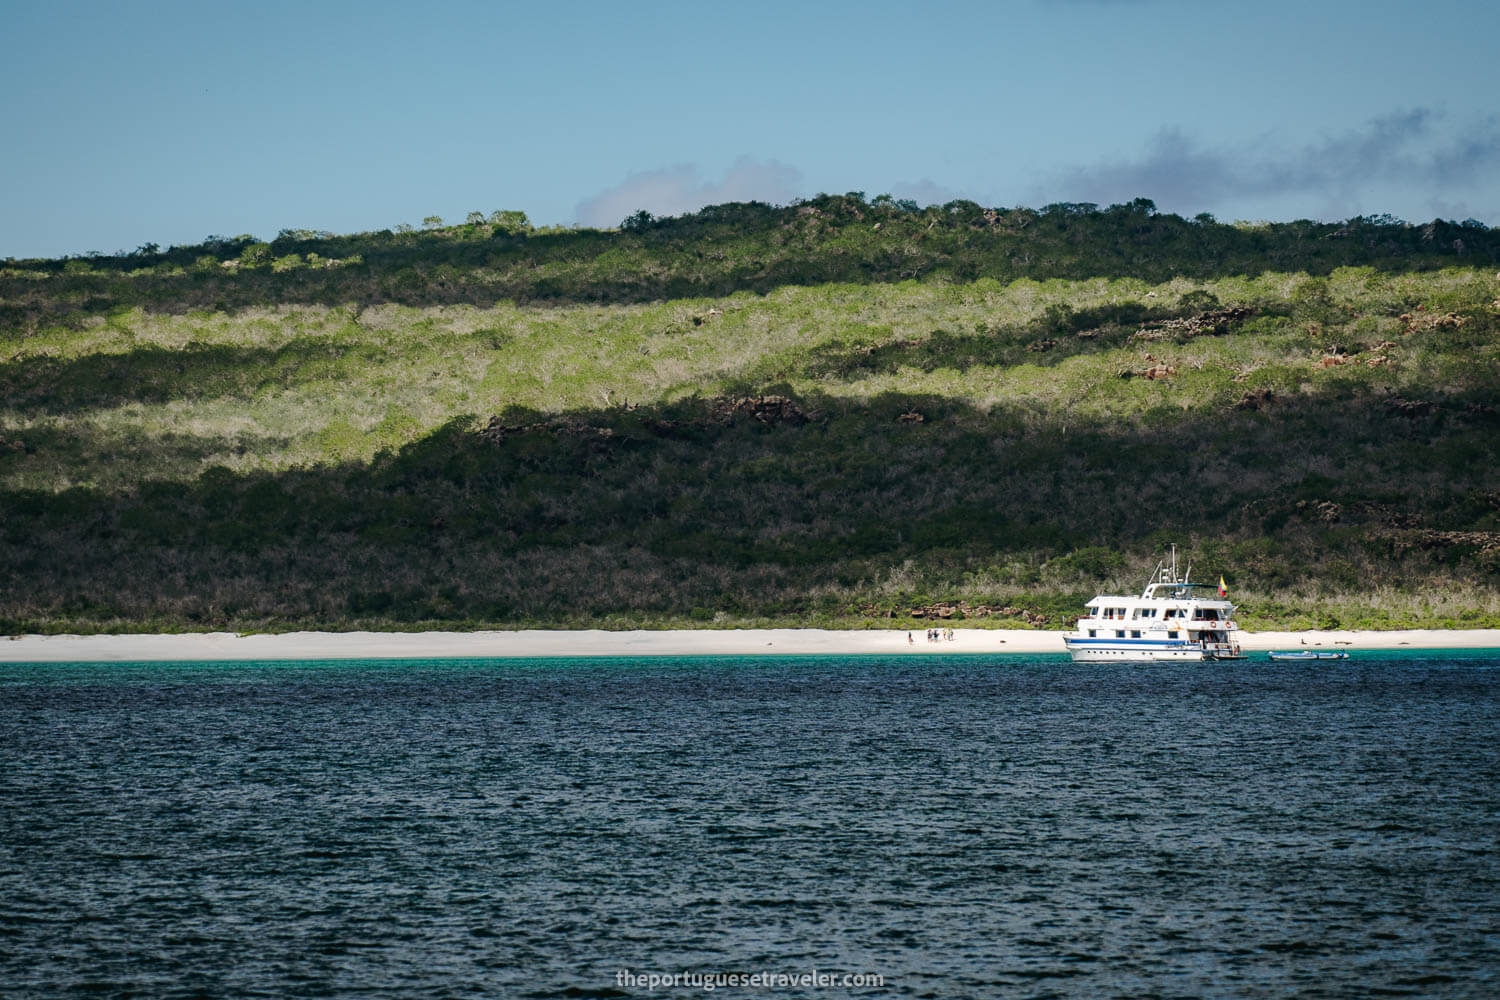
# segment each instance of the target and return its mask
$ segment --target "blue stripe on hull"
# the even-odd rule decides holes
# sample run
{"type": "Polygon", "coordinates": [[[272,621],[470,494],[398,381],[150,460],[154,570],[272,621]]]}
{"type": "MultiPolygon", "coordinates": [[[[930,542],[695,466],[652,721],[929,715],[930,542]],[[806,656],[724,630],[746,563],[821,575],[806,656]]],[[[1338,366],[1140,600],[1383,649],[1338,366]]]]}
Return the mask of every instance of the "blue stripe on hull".
{"type": "Polygon", "coordinates": [[[1098,638],[1082,639],[1063,638],[1066,648],[1142,648],[1146,647],[1160,649],[1199,648],[1197,643],[1184,640],[1122,639],[1102,639],[1098,638]]]}

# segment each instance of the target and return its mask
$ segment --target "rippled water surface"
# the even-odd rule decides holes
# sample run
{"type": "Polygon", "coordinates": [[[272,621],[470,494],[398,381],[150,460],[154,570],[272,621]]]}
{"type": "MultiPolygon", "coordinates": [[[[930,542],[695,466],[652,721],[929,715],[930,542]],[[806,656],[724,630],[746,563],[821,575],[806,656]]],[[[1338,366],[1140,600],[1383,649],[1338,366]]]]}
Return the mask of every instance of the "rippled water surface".
{"type": "Polygon", "coordinates": [[[883,985],[715,990],[717,996],[1500,996],[1500,653],[1363,655],[1342,663],[1124,666],[1019,657],[356,662],[279,664],[0,665],[0,990],[5,996],[424,997],[701,996],[694,986],[646,991],[619,973],[881,975],[883,985]]]}

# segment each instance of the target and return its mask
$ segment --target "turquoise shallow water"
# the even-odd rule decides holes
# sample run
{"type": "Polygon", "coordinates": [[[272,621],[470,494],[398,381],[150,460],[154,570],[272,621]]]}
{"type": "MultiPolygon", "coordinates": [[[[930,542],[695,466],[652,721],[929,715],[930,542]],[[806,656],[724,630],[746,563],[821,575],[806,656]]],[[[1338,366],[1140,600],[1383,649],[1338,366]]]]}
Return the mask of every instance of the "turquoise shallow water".
{"type": "Polygon", "coordinates": [[[1500,652],[1365,654],[1335,664],[1075,665],[1060,657],[863,658],[0,665],[0,993],[8,997],[450,997],[705,996],[703,988],[634,988],[619,973],[882,975],[883,985],[720,989],[727,996],[1500,996],[1500,652]]]}

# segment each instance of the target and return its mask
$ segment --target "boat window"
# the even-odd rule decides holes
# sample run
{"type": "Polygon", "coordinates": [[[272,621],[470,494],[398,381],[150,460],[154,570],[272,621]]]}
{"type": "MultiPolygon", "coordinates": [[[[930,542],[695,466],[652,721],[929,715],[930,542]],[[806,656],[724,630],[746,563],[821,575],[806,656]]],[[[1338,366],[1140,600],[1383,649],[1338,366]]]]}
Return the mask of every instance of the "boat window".
{"type": "Polygon", "coordinates": [[[1088,632],[1089,637],[1092,638],[1096,637],[1097,633],[1097,629],[1089,629],[1088,632]]]}
{"type": "Polygon", "coordinates": [[[1140,638],[1141,634],[1140,630],[1132,630],[1131,635],[1132,638],[1140,638]]]}
{"type": "Polygon", "coordinates": [[[1123,638],[1125,634],[1124,630],[1116,630],[1116,637],[1123,638]]]}
{"type": "Polygon", "coordinates": [[[1169,639],[1178,639],[1178,632],[1175,630],[1171,630],[1167,633],[1169,639]]]}

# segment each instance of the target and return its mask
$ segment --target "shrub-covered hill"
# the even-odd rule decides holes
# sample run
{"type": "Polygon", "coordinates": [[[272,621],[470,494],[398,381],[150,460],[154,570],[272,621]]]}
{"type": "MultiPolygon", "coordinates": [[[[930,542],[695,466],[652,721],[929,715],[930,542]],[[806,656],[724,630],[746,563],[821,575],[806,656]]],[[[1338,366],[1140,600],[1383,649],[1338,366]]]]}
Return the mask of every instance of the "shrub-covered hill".
{"type": "MultiPolygon", "coordinates": [[[[936,614],[973,623],[1062,625],[1099,586],[1134,588],[1173,541],[1206,573],[1225,575],[1246,625],[1500,625],[1500,284],[1493,267],[1458,266],[1487,248],[1488,231],[1470,226],[1441,254],[1411,226],[1410,254],[1356,267],[1308,263],[1287,272],[1250,258],[1227,269],[1134,274],[1116,240],[1080,241],[1075,261],[1117,261],[1074,277],[962,276],[933,262],[920,281],[854,270],[860,281],[804,285],[792,279],[700,297],[652,299],[645,287],[626,293],[450,295],[435,285],[455,262],[401,264],[425,272],[410,301],[379,292],[383,264],[182,269],[166,260],[129,270],[95,262],[42,262],[8,271],[0,373],[0,627],[6,630],[800,623],[902,625],[936,614]]],[[[569,265],[602,273],[615,249],[644,248],[696,220],[632,221],[633,232],[558,235],[603,246],[569,265]]],[[[843,226],[805,246],[807,259],[839,262],[843,226]]],[[[1357,219],[1343,235],[1309,242],[1318,254],[1367,244],[1357,219]]],[[[463,237],[414,233],[411,253],[463,237]]],[[[1243,233],[1226,226],[1167,219],[1168,226],[1243,233]]],[[[886,207],[857,203],[867,231],[886,207]]],[[[769,209],[783,226],[819,216],[769,209]]],[[[1070,215],[1105,228],[1111,211],[1070,215]]],[[[785,230],[746,225],[747,241],[785,230]]],[[[897,225],[928,216],[896,207],[897,225]]],[[[1159,215],[1115,212],[1154,227],[1159,215]]]]}
{"type": "Polygon", "coordinates": [[[341,306],[530,303],[630,303],[772,291],[782,286],[927,280],[950,281],[1132,277],[1156,284],[1180,277],[1204,280],[1274,271],[1326,276],[1338,267],[1370,266],[1389,273],[1467,266],[1500,267],[1500,232],[1476,222],[1409,224],[1381,215],[1337,223],[1219,224],[1206,215],[1190,220],[1157,212],[1147,199],[1102,209],[1090,204],[1059,204],[1040,209],[987,209],[965,200],[919,210],[914,204],[852,193],[779,208],[753,202],[715,206],[679,218],[632,217],[620,231],[532,229],[521,212],[472,213],[466,224],[415,231],[386,231],[345,236],[286,229],[274,240],[210,237],[201,244],[163,249],[148,243],[132,253],[45,261],[11,261],[0,272],[0,326],[23,331],[128,307],[174,314],[192,310],[230,311],[273,305],[341,306]]]}

